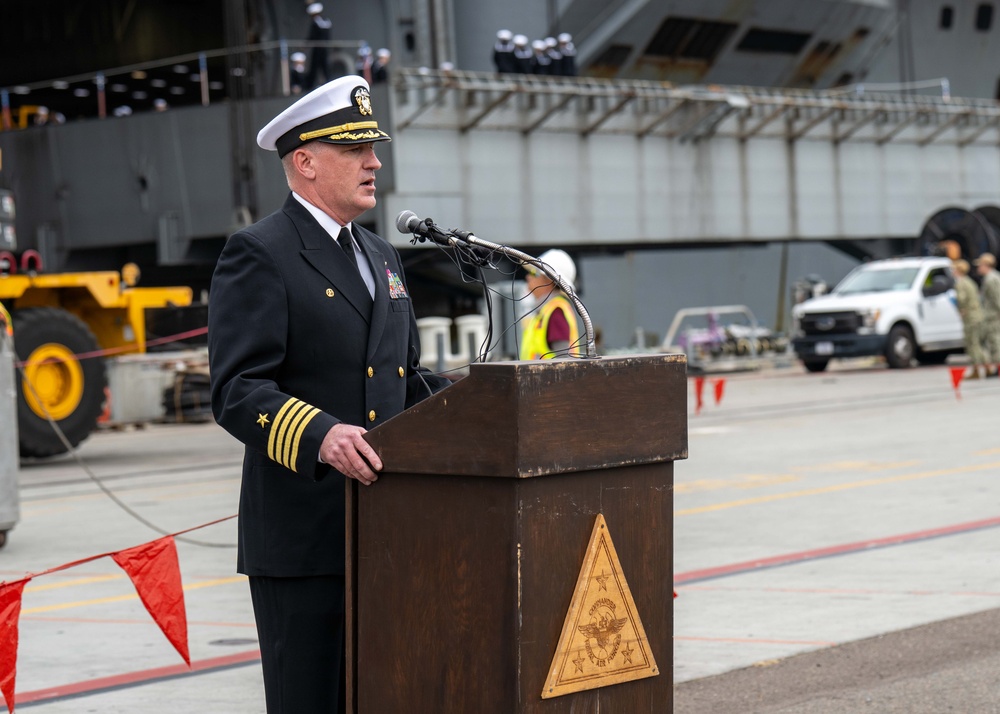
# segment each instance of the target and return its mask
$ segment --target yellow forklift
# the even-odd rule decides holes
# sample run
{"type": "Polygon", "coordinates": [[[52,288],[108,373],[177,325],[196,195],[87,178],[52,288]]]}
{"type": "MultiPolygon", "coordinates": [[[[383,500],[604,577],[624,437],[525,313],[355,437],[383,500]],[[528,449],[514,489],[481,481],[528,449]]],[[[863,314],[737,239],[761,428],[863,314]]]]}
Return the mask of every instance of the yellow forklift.
{"type": "Polygon", "coordinates": [[[135,287],[140,272],[132,263],[121,270],[45,274],[38,253],[28,250],[16,256],[16,238],[13,231],[15,210],[13,193],[0,188],[0,302],[10,316],[18,368],[16,406],[20,457],[45,457],[67,452],[68,448],[51,424],[55,421],[70,446],[76,446],[95,429],[105,405],[107,381],[105,358],[127,353],[146,352],[148,311],[160,308],[190,306],[193,296],[189,287],[135,287]]]}

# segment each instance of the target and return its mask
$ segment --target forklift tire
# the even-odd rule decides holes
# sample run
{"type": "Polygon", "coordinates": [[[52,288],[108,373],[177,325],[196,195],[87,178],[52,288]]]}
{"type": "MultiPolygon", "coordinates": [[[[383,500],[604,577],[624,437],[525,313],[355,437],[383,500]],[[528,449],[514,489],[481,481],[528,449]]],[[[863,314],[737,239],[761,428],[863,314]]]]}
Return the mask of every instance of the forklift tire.
{"type": "Polygon", "coordinates": [[[94,356],[79,360],[76,355],[97,352],[100,348],[94,335],[83,321],[62,309],[44,307],[19,309],[13,313],[15,348],[18,360],[25,363],[17,381],[17,405],[19,436],[19,450],[21,457],[46,457],[65,453],[68,449],[49,422],[49,416],[56,423],[71,446],[75,447],[95,429],[102,411],[107,381],[103,358],[94,356]]]}

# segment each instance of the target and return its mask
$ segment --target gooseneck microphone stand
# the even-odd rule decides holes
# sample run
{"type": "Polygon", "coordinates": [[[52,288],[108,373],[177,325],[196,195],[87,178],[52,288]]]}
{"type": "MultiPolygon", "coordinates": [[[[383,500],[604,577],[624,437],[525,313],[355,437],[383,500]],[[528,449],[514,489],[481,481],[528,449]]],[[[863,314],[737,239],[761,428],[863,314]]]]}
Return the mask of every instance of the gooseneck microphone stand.
{"type": "Polygon", "coordinates": [[[502,254],[520,265],[531,265],[537,268],[553,281],[570,299],[584,326],[586,350],[585,359],[599,359],[596,349],[596,343],[592,321],[588,312],[572,287],[546,263],[526,253],[508,246],[481,239],[471,233],[467,235],[460,231],[454,231],[460,240],[470,245],[485,248],[502,254]]]}
{"type": "Polygon", "coordinates": [[[473,264],[491,267],[490,254],[495,252],[504,255],[521,266],[531,265],[539,269],[557,285],[570,299],[584,326],[587,359],[599,359],[596,349],[596,343],[592,321],[589,314],[572,287],[546,263],[526,253],[508,246],[481,239],[470,232],[458,229],[446,230],[438,226],[430,218],[420,219],[413,211],[405,210],[397,216],[396,225],[398,231],[405,234],[412,234],[412,243],[429,240],[444,247],[451,247],[461,251],[473,264]]]}

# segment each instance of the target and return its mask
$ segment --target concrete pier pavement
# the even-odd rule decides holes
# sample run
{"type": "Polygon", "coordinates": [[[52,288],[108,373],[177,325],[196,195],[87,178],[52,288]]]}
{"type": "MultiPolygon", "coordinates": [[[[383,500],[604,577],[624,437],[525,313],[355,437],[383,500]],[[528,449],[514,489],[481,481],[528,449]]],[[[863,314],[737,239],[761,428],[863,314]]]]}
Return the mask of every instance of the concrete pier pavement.
{"type": "MultiPolygon", "coordinates": [[[[708,378],[704,407],[697,416],[689,394],[690,459],[676,463],[675,477],[675,711],[679,714],[885,712],[994,712],[1000,699],[1000,663],[993,636],[1000,624],[1000,439],[997,434],[1000,379],[963,383],[955,395],[947,366],[896,371],[862,362],[836,365],[826,374],[807,374],[795,367],[708,378]],[[721,401],[715,405],[711,380],[724,378],[721,401]]],[[[246,580],[235,572],[235,519],[187,534],[210,545],[178,542],[193,667],[188,669],[141,605],[127,576],[108,558],[36,578],[24,590],[17,672],[18,710],[47,713],[264,714],[264,705],[255,631],[246,580]]],[[[236,514],[242,447],[213,424],[183,424],[95,434],[79,449],[82,462],[125,504],[169,533],[236,514]]],[[[69,457],[21,466],[22,518],[0,555],[2,577],[9,580],[89,556],[132,547],[160,537],[104,495],[80,465],[69,457]]]]}
{"type": "MultiPolygon", "coordinates": [[[[33,579],[25,587],[21,609],[16,685],[18,710],[49,713],[217,712],[221,714],[264,714],[263,691],[256,634],[245,577],[235,573],[236,520],[232,519],[179,536],[176,544],[184,590],[192,668],[188,667],[143,607],[127,575],[108,557],[33,579]]],[[[0,554],[1,574],[6,581],[94,555],[126,549],[160,538],[161,534],[135,519],[98,488],[87,469],[128,508],[169,534],[237,514],[242,447],[214,424],[182,424],[94,434],[78,451],[85,468],[71,457],[21,464],[22,517],[0,554]]]]}
{"type": "Polygon", "coordinates": [[[985,713],[1000,711],[1000,649],[995,635],[1000,612],[1000,380],[964,381],[953,391],[949,366],[895,370],[857,361],[815,376],[795,369],[728,376],[723,401],[690,418],[690,459],[676,464],[675,495],[675,705],[676,714],[807,714],[870,711],[891,714],[985,713]]]}

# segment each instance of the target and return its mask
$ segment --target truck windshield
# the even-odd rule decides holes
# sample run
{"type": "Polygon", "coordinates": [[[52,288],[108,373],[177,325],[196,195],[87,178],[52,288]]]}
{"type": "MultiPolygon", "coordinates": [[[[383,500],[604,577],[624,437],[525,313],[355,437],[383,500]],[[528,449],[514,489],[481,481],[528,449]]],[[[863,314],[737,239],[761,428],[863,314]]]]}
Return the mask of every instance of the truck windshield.
{"type": "Polygon", "coordinates": [[[906,290],[911,287],[919,269],[915,268],[904,268],[873,270],[859,269],[851,273],[835,288],[834,292],[841,295],[873,292],[906,290]]]}

